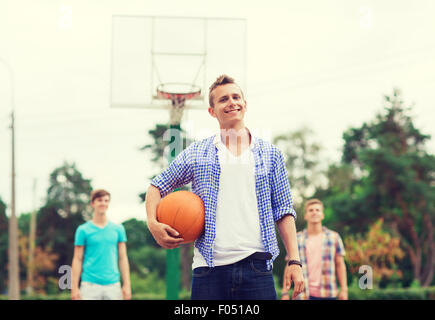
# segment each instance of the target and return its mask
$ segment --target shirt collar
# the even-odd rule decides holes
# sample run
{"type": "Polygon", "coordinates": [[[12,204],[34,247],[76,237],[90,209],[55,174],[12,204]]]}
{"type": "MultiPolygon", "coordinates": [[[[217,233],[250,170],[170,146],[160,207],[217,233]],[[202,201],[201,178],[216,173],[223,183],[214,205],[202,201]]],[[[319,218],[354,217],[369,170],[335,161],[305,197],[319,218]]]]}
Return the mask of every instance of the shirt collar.
{"type": "MultiPolygon", "coordinates": [[[[219,149],[221,149],[219,148],[225,145],[222,142],[220,134],[220,130],[218,130],[214,137],[213,142],[214,145],[219,149]]],[[[254,147],[256,142],[256,138],[252,134],[248,128],[246,128],[250,134],[251,136],[251,140],[249,148],[252,150],[254,147]]]]}

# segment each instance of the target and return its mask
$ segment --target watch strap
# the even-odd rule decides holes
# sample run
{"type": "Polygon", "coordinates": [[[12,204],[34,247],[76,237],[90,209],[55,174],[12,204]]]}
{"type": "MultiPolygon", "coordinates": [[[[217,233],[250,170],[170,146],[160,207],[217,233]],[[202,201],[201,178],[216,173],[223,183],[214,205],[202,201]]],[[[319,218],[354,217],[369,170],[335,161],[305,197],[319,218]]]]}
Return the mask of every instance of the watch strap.
{"type": "Polygon", "coordinates": [[[296,260],[289,260],[287,263],[288,266],[293,265],[300,265],[298,266],[302,267],[302,263],[300,261],[296,260]]]}

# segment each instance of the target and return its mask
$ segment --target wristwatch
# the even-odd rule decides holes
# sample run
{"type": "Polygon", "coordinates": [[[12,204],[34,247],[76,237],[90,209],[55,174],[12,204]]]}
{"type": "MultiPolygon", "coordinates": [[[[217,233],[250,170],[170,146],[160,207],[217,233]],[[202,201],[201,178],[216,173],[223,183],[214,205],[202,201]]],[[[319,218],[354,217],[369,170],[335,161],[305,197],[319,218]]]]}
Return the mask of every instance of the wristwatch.
{"type": "Polygon", "coordinates": [[[300,265],[298,266],[302,267],[302,263],[300,261],[296,260],[289,260],[287,263],[288,266],[293,265],[300,265]]]}

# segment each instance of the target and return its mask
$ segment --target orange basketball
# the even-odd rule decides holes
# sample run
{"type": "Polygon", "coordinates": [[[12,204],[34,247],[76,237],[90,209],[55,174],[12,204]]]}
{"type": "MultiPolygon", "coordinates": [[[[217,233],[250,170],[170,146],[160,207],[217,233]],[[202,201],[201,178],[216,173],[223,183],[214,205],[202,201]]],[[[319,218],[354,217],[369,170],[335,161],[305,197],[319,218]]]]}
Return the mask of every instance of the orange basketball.
{"type": "Polygon", "coordinates": [[[194,241],[203,233],[205,221],[205,211],[204,204],[201,198],[193,193],[188,191],[177,191],[168,195],[161,200],[157,208],[157,220],[162,223],[167,224],[179,232],[180,236],[184,239],[183,243],[189,243],[194,241]]]}

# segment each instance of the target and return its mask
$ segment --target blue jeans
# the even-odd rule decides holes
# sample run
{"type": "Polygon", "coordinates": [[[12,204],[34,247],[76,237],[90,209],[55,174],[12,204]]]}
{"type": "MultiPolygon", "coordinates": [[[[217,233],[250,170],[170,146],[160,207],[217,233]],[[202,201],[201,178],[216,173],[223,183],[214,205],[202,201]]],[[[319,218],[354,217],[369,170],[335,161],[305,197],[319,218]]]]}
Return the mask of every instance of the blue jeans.
{"type": "Polygon", "coordinates": [[[209,267],[198,267],[193,270],[191,297],[192,300],[276,300],[276,294],[272,270],[267,270],[266,260],[257,260],[245,259],[233,264],[211,268],[209,267]]]}

